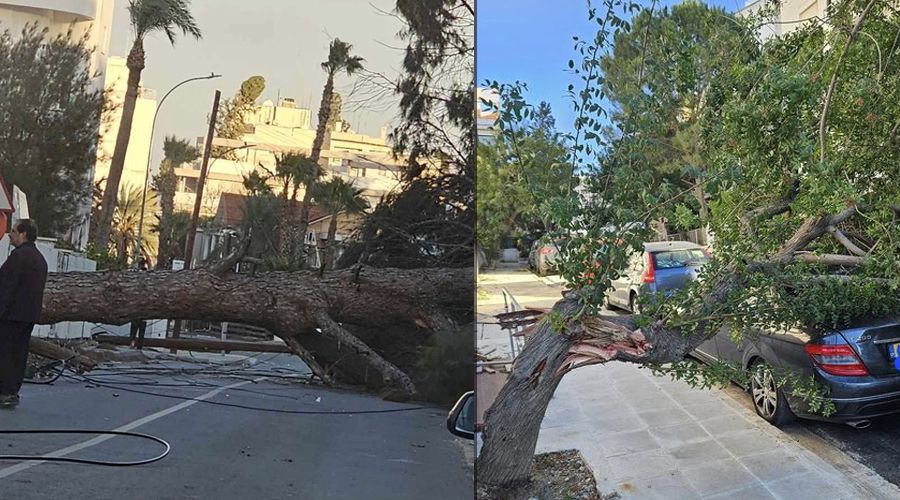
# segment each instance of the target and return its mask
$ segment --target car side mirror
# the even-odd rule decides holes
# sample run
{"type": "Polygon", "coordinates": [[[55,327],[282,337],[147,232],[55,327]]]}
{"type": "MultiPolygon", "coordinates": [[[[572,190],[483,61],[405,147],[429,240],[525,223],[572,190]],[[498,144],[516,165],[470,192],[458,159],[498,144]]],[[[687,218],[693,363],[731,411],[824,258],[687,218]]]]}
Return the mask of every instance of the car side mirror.
{"type": "Polygon", "coordinates": [[[474,391],[469,391],[461,396],[448,415],[447,424],[448,430],[454,435],[468,439],[475,439],[475,412],[476,408],[474,391]]]}

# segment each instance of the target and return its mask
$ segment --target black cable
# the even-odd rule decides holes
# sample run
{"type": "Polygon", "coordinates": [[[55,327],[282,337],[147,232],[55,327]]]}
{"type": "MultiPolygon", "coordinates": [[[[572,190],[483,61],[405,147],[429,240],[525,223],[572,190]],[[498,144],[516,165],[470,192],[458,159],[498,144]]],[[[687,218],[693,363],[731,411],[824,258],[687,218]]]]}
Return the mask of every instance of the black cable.
{"type": "Polygon", "coordinates": [[[160,460],[168,455],[171,449],[170,444],[164,440],[155,436],[139,433],[121,431],[89,430],[80,429],[72,430],[58,430],[54,429],[24,430],[0,430],[0,434],[102,434],[135,437],[150,440],[161,444],[166,448],[163,453],[153,458],[135,461],[110,461],[63,457],[23,455],[0,455],[0,460],[33,461],[51,461],[77,463],[108,466],[132,466],[149,464],[160,460]]]}
{"type": "Polygon", "coordinates": [[[378,410],[363,410],[355,411],[347,410],[325,411],[289,410],[256,407],[252,406],[218,402],[209,400],[199,400],[190,397],[156,393],[95,382],[82,375],[84,380],[68,375],[62,375],[66,378],[81,381],[87,381],[100,387],[134,393],[140,394],[174,399],[196,401],[214,405],[267,412],[289,414],[316,415],[344,415],[375,414],[394,413],[435,409],[433,408],[424,406],[378,410]]]}

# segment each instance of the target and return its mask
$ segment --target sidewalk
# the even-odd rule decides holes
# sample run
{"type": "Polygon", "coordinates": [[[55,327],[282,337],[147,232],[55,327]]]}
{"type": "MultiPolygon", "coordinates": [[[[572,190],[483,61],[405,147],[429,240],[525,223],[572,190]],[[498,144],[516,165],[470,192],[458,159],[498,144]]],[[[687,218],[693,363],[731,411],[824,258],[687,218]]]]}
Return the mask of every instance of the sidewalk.
{"type": "MultiPolygon", "coordinates": [[[[615,362],[575,369],[561,381],[544,418],[536,453],[578,449],[593,471],[601,494],[616,492],[623,498],[648,499],[821,499],[900,498],[900,490],[860,464],[863,473],[848,475],[803,446],[788,435],[767,423],[723,391],[695,389],[666,377],[653,377],[648,370],[631,364],[615,362]]],[[[558,298],[561,287],[549,279],[510,269],[501,269],[485,275],[478,285],[489,293],[501,282],[523,305],[547,307],[547,297],[558,298]]],[[[486,329],[484,337],[492,335],[492,339],[477,338],[480,352],[482,345],[500,346],[496,331],[486,329]]],[[[485,300],[483,311],[481,295],[478,304],[478,314],[494,309],[493,301],[485,300]]]]}

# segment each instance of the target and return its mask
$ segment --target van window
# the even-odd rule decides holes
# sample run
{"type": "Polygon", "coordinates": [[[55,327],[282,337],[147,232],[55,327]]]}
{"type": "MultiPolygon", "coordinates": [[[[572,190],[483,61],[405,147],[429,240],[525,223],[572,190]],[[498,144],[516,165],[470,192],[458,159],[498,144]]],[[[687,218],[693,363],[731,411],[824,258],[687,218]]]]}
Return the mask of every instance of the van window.
{"type": "Polygon", "coordinates": [[[662,251],[653,253],[654,265],[654,269],[667,269],[683,267],[690,265],[700,265],[705,264],[709,260],[701,249],[688,249],[684,250],[662,251]]]}

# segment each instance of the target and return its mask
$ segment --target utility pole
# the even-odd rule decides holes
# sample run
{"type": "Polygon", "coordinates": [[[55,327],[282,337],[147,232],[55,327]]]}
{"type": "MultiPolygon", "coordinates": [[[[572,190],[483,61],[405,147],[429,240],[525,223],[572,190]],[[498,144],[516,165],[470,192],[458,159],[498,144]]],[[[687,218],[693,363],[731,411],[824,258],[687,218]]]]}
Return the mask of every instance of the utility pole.
{"type": "MultiPolygon", "coordinates": [[[[213,138],[215,131],[216,120],[221,94],[221,90],[216,90],[205,144],[200,173],[198,180],[195,201],[191,221],[187,235],[184,253],[185,265],[185,269],[191,269],[193,261],[193,251],[202,200],[204,185],[207,173],[213,138]]],[[[176,319],[173,329],[172,338],[179,338],[180,334],[181,323],[181,319],[176,319]]],[[[177,353],[177,349],[173,348],[171,353],[177,353]]]]}

